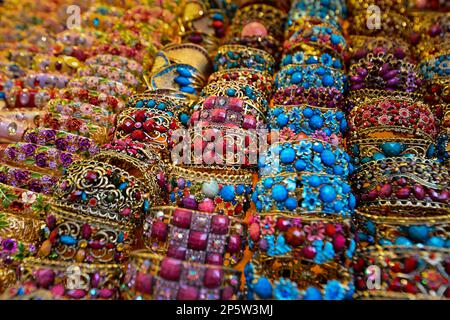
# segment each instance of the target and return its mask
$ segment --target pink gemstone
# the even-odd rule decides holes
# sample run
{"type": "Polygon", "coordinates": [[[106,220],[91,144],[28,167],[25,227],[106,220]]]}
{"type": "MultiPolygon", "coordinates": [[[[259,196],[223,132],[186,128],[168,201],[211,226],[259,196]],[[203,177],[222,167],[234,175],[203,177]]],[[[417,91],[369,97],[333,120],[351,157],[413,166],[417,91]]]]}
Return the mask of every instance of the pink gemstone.
{"type": "Polygon", "coordinates": [[[190,120],[191,124],[196,123],[194,122],[199,121],[200,117],[200,111],[194,111],[191,116],[190,120]]]}
{"type": "Polygon", "coordinates": [[[221,122],[221,123],[225,122],[226,118],[226,111],[227,110],[218,108],[219,109],[214,109],[211,113],[211,119],[216,122],[221,122]]]}
{"type": "Polygon", "coordinates": [[[204,286],[207,288],[216,288],[220,286],[222,281],[223,273],[221,269],[217,268],[210,268],[205,271],[204,280],[204,286]]]}
{"type": "Polygon", "coordinates": [[[229,286],[228,286],[223,289],[221,299],[224,300],[231,300],[234,294],[234,290],[233,287],[229,286]]]}
{"type": "Polygon", "coordinates": [[[216,97],[214,96],[210,96],[204,101],[203,106],[206,109],[210,109],[214,108],[216,97]]]}
{"type": "Polygon", "coordinates": [[[167,280],[174,281],[178,281],[180,277],[182,265],[180,260],[165,257],[161,263],[161,267],[159,272],[159,276],[167,280]]]}
{"type": "Polygon", "coordinates": [[[108,299],[112,298],[116,291],[115,289],[102,289],[98,291],[98,296],[103,299],[108,299]]]}
{"type": "Polygon", "coordinates": [[[260,227],[258,223],[252,223],[249,228],[249,230],[250,238],[255,242],[259,240],[260,232],[260,227]]]}
{"type": "Polygon", "coordinates": [[[305,258],[308,259],[313,259],[315,256],[316,252],[314,247],[309,246],[302,248],[302,253],[305,258]]]}
{"type": "Polygon", "coordinates": [[[197,201],[192,197],[186,197],[182,199],[182,206],[188,209],[193,209],[193,210],[197,209],[198,203],[197,205],[197,201]]]}
{"type": "Polygon", "coordinates": [[[406,187],[404,187],[399,189],[398,189],[396,194],[399,199],[407,199],[409,196],[411,191],[410,188],[406,187]]]}
{"type": "Polygon", "coordinates": [[[88,239],[90,238],[92,233],[92,229],[89,225],[89,224],[86,223],[82,225],[81,232],[82,236],[84,239],[88,239]]]}
{"type": "Polygon", "coordinates": [[[378,191],[375,189],[374,189],[370,191],[369,192],[367,195],[367,199],[370,201],[372,201],[376,199],[378,195],[378,191]]]}
{"type": "Polygon", "coordinates": [[[186,248],[173,245],[170,245],[167,252],[167,256],[176,259],[181,260],[185,260],[186,252],[186,248]]]}
{"type": "Polygon", "coordinates": [[[442,202],[446,202],[448,201],[450,197],[450,193],[448,191],[444,190],[440,193],[439,198],[439,200],[442,202]]]}
{"type": "Polygon", "coordinates": [[[73,290],[69,290],[66,295],[71,298],[76,299],[81,299],[86,296],[86,291],[81,289],[75,289],[73,290]]]}
{"type": "Polygon", "coordinates": [[[192,231],[189,236],[188,245],[189,249],[200,250],[205,250],[207,246],[208,233],[205,233],[197,231],[192,231]]]}
{"type": "Polygon", "coordinates": [[[189,210],[185,210],[177,208],[174,212],[173,215],[173,219],[172,221],[173,225],[182,228],[189,228],[191,223],[192,212],[189,210]]]}
{"type": "Polygon", "coordinates": [[[241,99],[237,98],[229,98],[228,103],[228,109],[235,111],[241,112],[243,109],[243,102],[241,99]]]}
{"type": "Polygon", "coordinates": [[[387,183],[382,186],[379,192],[380,196],[383,198],[387,198],[391,195],[392,191],[392,187],[391,185],[387,183]]]}
{"type": "Polygon", "coordinates": [[[211,232],[215,234],[226,234],[228,230],[228,220],[227,216],[221,215],[216,215],[212,217],[211,222],[211,232]]]}
{"type": "Polygon", "coordinates": [[[164,222],[160,221],[157,221],[153,223],[151,232],[151,236],[157,238],[159,242],[160,241],[165,241],[167,237],[168,231],[168,227],[164,222]]]}
{"type": "Polygon", "coordinates": [[[199,203],[198,208],[199,211],[211,213],[214,212],[215,208],[215,205],[213,200],[209,198],[205,198],[202,202],[199,203]]]}
{"type": "Polygon", "coordinates": [[[217,253],[208,253],[205,260],[206,264],[217,265],[223,265],[223,259],[221,255],[217,253]]]}
{"type": "Polygon", "coordinates": [[[423,200],[425,197],[425,190],[423,186],[419,185],[415,185],[413,188],[413,193],[415,197],[419,200],[423,200]]]}
{"type": "Polygon", "coordinates": [[[257,123],[255,117],[254,117],[250,115],[245,115],[243,121],[243,128],[246,129],[255,129],[257,123]]]}
{"type": "Polygon", "coordinates": [[[264,25],[258,22],[251,22],[244,26],[242,30],[241,35],[243,37],[250,37],[254,36],[265,37],[268,35],[268,31],[264,25]]]}
{"type": "Polygon", "coordinates": [[[242,241],[240,236],[235,234],[230,236],[228,244],[228,252],[233,253],[235,253],[239,251],[240,250],[242,241]]]}
{"type": "Polygon", "coordinates": [[[41,287],[45,288],[49,288],[53,283],[55,279],[55,274],[53,270],[47,269],[40,269],[39,271],[38,269],[35,275],[37,284],[41,287]]]}
{"type": "Polygon", "coordinates": [[[60,297],[64,296],[65,290],[65,289],[64,285],[60,284],[56,284],[58,285],[53,286],[51,290],[51,294],[52,293],[54,297],[60,297]]]}
{"type": "Polygon", "coordinates": [[[196,287],[183,285],[180,288],[177,295],[177,300],[197,300],[198,294],[198,290],[196,287]]]}
{"type": "Polygon", "coordinates": [[[338,234],[334,237],[333,242],[333,246],[336,251],[340,251],[341,250],[345,247],[345,244],[346,240],[344,236],[340,234],[338,234]]]}
{"type": "Polygon", "coordinates": [[[101,278],[99,274],[100,273],[95,273],[91,278],[91,286],[94,288],[98,288],[98,287],[100,283],[101,278]]]}
{"type": "Polygon", "coordinates": [[[151,294],[152,292],[153,278],[151,274],[147,274],[139,272],[138,272],[136,276],[136,280],[135,287],[136,291],[146,294],[151,294]]]}

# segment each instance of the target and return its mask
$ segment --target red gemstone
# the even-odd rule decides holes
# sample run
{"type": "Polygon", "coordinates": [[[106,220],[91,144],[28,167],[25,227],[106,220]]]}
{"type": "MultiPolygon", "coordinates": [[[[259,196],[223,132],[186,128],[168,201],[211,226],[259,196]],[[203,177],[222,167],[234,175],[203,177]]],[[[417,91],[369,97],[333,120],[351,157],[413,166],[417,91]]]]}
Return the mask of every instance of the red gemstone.
{"type": "Polygon", "coordinates": [[[170,245],[167,252],[167,256],[176,259],[181,260],[185,260],[186,252],[187,249],[186,248],[173,245],[170,245]]]}
{"type": "Polygon", "coordinates": [[[346,240],[344,236],[340,234],[338,234],[334,237],[333,242],[333,246],[336,251],[338,251],[342,250],[345,246],[346,240]]]}
{"type": "Polygon", "coordinates": [[[205,271],[204,280],[204,285],[205,287],[210,289],[219,287],[221,284],[223,276],[223,272],[221,269],[217,268],[210,268],[205,271]]]}
{"type": "Polygon", "coordinates": [[[228,103],[228,108],[231,110],[241,112],[243,109],[243,102],[241,99],[237,98],[229,98],[228,103]]]}
{"type": "Polygon", "coordinates": [[[231,253],[235,253],[240,251],[242,242],[241,238],[239,235],[233,234],[235,235],[231,235],[228,242],[227,251],[231,253]]]}
{"type": "Polygon", "coordinates": [[[450,196],[449,192],[445,190],[444,190],[440,193],[439,198],[439,200],[442,202],[447,202],[449,200],[450,196]]]}
{"type": "Polygon", "coordinates": [[[255,117],[254,117],[250,115],[245,115],[243,121],[242,125],[244,129],[255,129],[256,127],[256,122],[257,124],[255,117]]]}
{"type": "Polygon", "coordinates": [[[314,247],[308,246],[306,247],[304,247],[301,252],[302,252],[302,255],[307,259],[313,259],[315,257],[316,253],[316,251],[314,247]]]}
{"type": "Polygon", "coordinates": [[[171,258],[164,258],[162,262],[161,263],[161,267],[158,275],[167,280],[174,281],[178,281],[180,277],[182,266],[182,261],[180,260],[175,259],[171,258]]]}
{"type": "Polygon", "coordinates": [[[279,218],[277,221],[276,225],[277,229],[281,231],[285,231],[288,230],[291,225],[291,223],[289,219],[279,218]]]}
{"type": "Polygon", "coordinates": [[[289,228],[285,235],[286,241],[289,244],[295,247],[298,246],[300,246],[305,240],[305,234],[302,229],[301,229],[298,227],[292,227],[290,228],[289,228]]]}
{"type": "Polygon", "coordinates": [[[145,135],[143,131],[141,130],[136,130],[131,133],[131,135],[132,139],[140,141],[143,141],[145,139],[145,135]]]}
{"type": "Polygon", "coordinates": [[[168,225],[161,221],[157,221],[153,223],[151,232],[151,236],[158,239],[158,241],[165,241],[167,237],[168,231],[168,225]]]}
{"type": "Polygon", "coordinates": [[[228,230],[228,217],[223,215],[216,215],[212,217],[211,222],[211,233],[218,234],[226,234],[228,230]]]}
{"type": "Polygon", "coordinates": [[[332,223],[328,223],[325,228],[325,231],[328,236],[332,236],[334,235],[336,231],[336,227],[332,223]]]}
{"type": "Polygon", "coordinates": [[[209,97],[204,101],[203,106],[206,109],[212,109],[214,107],[216,98],[215,96],[211,96],[209,97]]]}
{"type": "Polygon", "coordinates": [[[177,296],[177,300],[197,300],[198,294],[198,290],[197,288],[192,286],[182,285],[179,290],[177,296]]]}
{"type": "Polygon", "coordinates": [[[145,121],[143,125],[143,129],[148,133],[152,132],[154,129],[155,125],[155,121],[152,119],[145,121]]]}
{"type": "Polygon", "coordinates": [[[407,199],[409,196],[411,192],[410,188],[406,187],[398,189],[396,194],[399,199],[407,199]]]}
{"type": "Polygon", "coordinates": [[[403,272],[408,273],[412,272],[415,269],[417,265],[417,260],[411,257],[409,258],[407,258],[404,263],[403,272]]]}
{"type": "Polygon", "coordinates": [[[223,265],[223,259],[221,255],[217,253],[208,253],[206,257],[205,262],[206,264],[217,265],[223,265]]]}
{"type": "Polygon", "coordinates": [[[131,133],[134,129],[134,125],[135,125],[134,121],[128,119],[124,121],[120,128],[127,133],[131,133]]]}
{"type": "Polygon", "coordinates": [[[144,122],[146,119],[146,111],[144,110],[140,110],[135,113],[135,120],[138,122],[144,122]]]}
{"type": "Polygon", "coordinates": [[[191,249],[198,250],[205,250],[207,246],[208,233],[205,233],[197,231],[192,231],[189,235],[188,243],[188,247],[191,249]]]}
{"type": "Polygon", "coordinates": [[[211,119],[216,122],[221,122],[221,123],[225,122],[226,118],[226,110],[224,109],[214,109],[211,113],[211,119]]]}
{"type": "Polygon", "coordinates": [[[386,183],[380,189],[379,194],[381,198],[387,198],[391,196],[392,192],[392,186],[390,184],[386,183]]]}
{"type": "Polygon", "coordinates": [[[367,195],[367,199],[368,201],[372,201],[376,199],[378,196],[378,191],[376,189],[372,189],[374,190],[369,191],[367,195]]]}
{"type": "Polygon", "coordinates": [[[185,210],[177,208],[174,212],[173,215],[173,219],[172,221],[173,225],[182,228],[189,228],[191,223],[192,213],[190,210],[185,210]]]}
{"type": "Polygon", "coordinates": [[[152,292],[153,278],[151,274],[149,274],[138,272],[136,276],[135,288],[137,292],[139,292],[145,294],[151,294],[152,292]]]}
{"type": "Polygon", "coordinates": [[[85,176],[86,180],[87,180],[91,182],[95,181],[96,179],[97,181],[98,175],[96,172],[92,171],[88,171],[85,176]]]}
{"type": "Polygon", "coordinates": [[[84,239],[89,239],[91,237],[92,233],[92,228],[88,225],[90,224],[85,223],[84,225],[83,223],[81,230],[81,234],[84,239]]]}
{"type": "Polygon", "coordinates": [[[423,186],[419,185],[415,185],[413,188],[413,193],[417,200],[423,200],[425,197],[425,190],[423,186]]]}

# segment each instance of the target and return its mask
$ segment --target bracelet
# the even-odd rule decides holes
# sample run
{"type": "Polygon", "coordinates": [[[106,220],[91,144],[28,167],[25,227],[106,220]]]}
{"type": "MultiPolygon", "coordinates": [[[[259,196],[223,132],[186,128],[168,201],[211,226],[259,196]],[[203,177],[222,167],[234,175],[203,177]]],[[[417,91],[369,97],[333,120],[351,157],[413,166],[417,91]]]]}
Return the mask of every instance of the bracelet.
{"type": "Polygon", "coordinates": [[[119,99],[125,100],[132,95],[133,91],[121,83],[104,78],[98,77],[89,76],[73,79],[68,83],[68,87],[74,87],[81,88],[107,94],[115,97],[119,99]]]}
{"type": "Polygon", "coordinates": [[[54,88],[41,88],[31,89],[27,88],[23,89],[16,86],[5,92],[5,101],[8,107],[14,111],[18,108],[41,108],[45,106],[49,100],[53,99],[57,96],[58,90],[54,88]]]}
{"type": "Polygon", "coordinates": [[[217,54],[214,59],[214,71],[217,72],[225,69],[244,68],[254,69],[265,73],[272,74],[275,62],[274,58],[266,52],[255,48],[251,48],[240,45],[224,45],[219,48],[217,54]]]}
{"type": "Polygon", "coordinates": [[[0,183],[9,185],[20,188],[29,190],[37,193],[50,194],[53,192],[53,187],[58,180],[56,176],[47,175],[32,171],[9,166],[5,164],[0,164],[0,183]]]}
{"type": "Polygon", "coordinates": [[[23,84],[25,87],[33,89],[38,88],[52,88],[61,89],[67,86],[69,80],[68,76],[56,73],[44,73],[35,72],[29,73],[23,78],[23,84]]]}
{"type": "MultiPolygon", "coordinates": [[[[74,47],[78,47],[86,49],[92,46],[97,42],[96,35],[102,35],[96,31],[96,34],[92,32],[87,32],[80,30],[69,30],[71,29],[58,33],[56,36],[56,41],[64,45],[74,47]]],[[[106,36],[103,34],[104,38],[106,36]]]]}
{"type": "Polygon", "coordinates": [[[119,68],[106,65],[98,64],[90,64],[85,67],[78,69],[77,76],[80,77],[88,77],[86,76],[97,77],[108,78],[109,80],[118,82],[128,87],[130,87],[136,90],[139,85],[139,80],[133,74],[129,72],[119,68]]]}
{"type": "Polygon", "coordinates": [[[448,298],[448,275],[445,270],[445,266],[448,260],[448,249],[434,249],[430,251],[428,248],[404,248],[379,247],[375,248],[368,248],[361,251],[358,259],[355,259],[352,269],[355,275],[355,283],[358,297],[364,299],[427,299],[439,299],[448,298]],[[375,273],[381,280],[377,289],[370,289],[366,286],[374,281],[372,278],[375,273]]]}
{"type": "Polygon", "coordinates": [[[317,88],[313,87],[309,88],[301,87],[294,85],[276,91],[273,98],[273,105],[300,105],[305,104],[316,107],[320,107],[335,108],[345,110],[345,99],[343,93],[333,87],[321,87],[317,88]]]}
{"type": "Polygon", "coordinates": [[[150,214],[145,218],[143,237],[146,247],[153,252],[176,259],[192,262],[223,266],[233,266],[240,262],[242,258],[246,243],[246,230],[241,219],[230,217],[225,215],[195,211],[188,209],[173,207],[155,207],[150,210],[150,214]]]}
{"type": "Polygon", "coordinates": [[[21,274],[20,279],[21,284],[49,290],[53,296],[53,299],[63,297],[67,299],[85,299],[89,300],[96,299],[117,299],[119,296],[120,280],[123,274],[121,266],[117,264],[94,264],[54,261],[42,259],[28,258],[22,262],[20,269],[21,274]]]}
{"type": "Polygon", "coordinates": [[[220,170],[221,173],[197,171],[194,169],[190,169],[173,166],[169,175],[170,188],[169,192],[170,202],[172,205],[194,210],[206,212],[213,212],[233,216],[241,216],[245,213],[249,204],[249,196],[252,190],[252,174],[244,171],[233,172],[220,170]]]}
{"type": "Polygon", "coordinates": [[[415,247],[428,247],[432,251],[434,247],[441,248],[448,247],[450,230],[449,229],[449,216],[435,217],[430,221],[429,217],[383,217],[372,215],[369,210],[363,208],[355,213],[358,244],[362,247],[375,246],[404,247],[402,248],[415,247]]]}
{"type": "Polygon", "coordinates": [[[340,178],[335,176],[312,174],[283,173],[285,174],[270,176],[264,176],[256,185],[252,199],[255,204],[257,211],[262,213],[271,212],[284,212],[288,214],[296,216],[301,215],[319,214],[336,215],[349,218],[352,214],[356,204],[356,200],[349,185],[340,178]]]}
{"type": "Polygon", "coordinates": [[[113,113],[116,113],[125,108],[125,103],[115,97],[101,92],[97,92],[92,90],[87,90],[83,88],[71,87],[63,90],[58,94],[61,99],[71,100],[75,102],[79,102],[88,103],[108,110],[113,113]]]}
{"type": "Polygon", "coordinates": [[[121,169],[112,165],[91,160],[75,161],[65,172],[64,177],[60,180],[55,189],[55,206],[65,211],[76,212],[80,214],[97,217],[126,224],[139,224],[147,213],[154,200],[150,198],[149,189],[138,179],[121,169]]]}
{"type": "Polygon", "coordinates": [[[388,132],[392,134],[425,139],[433,139],[437,133],[437,125],[433,114],[426,104],[419,102],[411,103],[407,100],[382,98],[375,101],[368,101],[366,100],[364,104],[358,105],[352,109],[348,117],[349,127],[352,137],[359,138],[369,138],[376,137],[377,133],[388,132]]]}
{"type": "Polygon", "coordinates": [[[355,190],[358,195],[360,207],[369,207],[373,215],[391,216],[394,211],[398,217],[409,216],[439,216],[448,214],[450,200],[450,196],[448,183],[449,179],[449,172],[435,160],[409,157],[396,157],[372,161],[361,166],[352,179],[355,190]]]}
{"type": "Polygon", "coordinates": [[[351,228],[351,221],[340,218],[333,217],[311,217],[307,216],[300,218],[293,218],[290,216],[279,213],[270,213],[259,216],[257,215],[251,217],[249,226],[250,234],[249,246],[251,250],[258,250],[259,258],[268,257],[290,256],[296,259],[302,259],[319,265],[336,263],[337,264],[345,264],[346,259],[352,259],[356,246],[351,228]]]}
{"type": "Polygon", "coordinates": [[[90,263],[121,263],[126,261],[130,248],[133,244],[134,240],[131,230],[124,226],[116,223],[105,221],[101,219],[86,217],[80,218],[77,214],[57,210],[47,215],[46,226],[43,232],[43,241],[37,253],[37,257],[51,260],[66,261],[72,261],[90,263]]]}
{"type": "Polygon", "coordinates": [[[34,56],[31,63],[32,69],[41,72],[60,72],[65,73],[71,75],[75,74],[77,70],[81,67],[81,62],[74,57],[70,56],[56,56],[38,54],[34,56]]]}
{"type": "Polygon", "coordinates": [[[311,87],[315,88],[326,87],[331,87],[335,88],[341,92],[344,92],[347,79],[346,75],[342,71],[323,66],[299,65],[289,65],[282,68],[277,74],[275,81],[275,85],[278,89],[283,88],[290,87],[291,85],[295,85],[303,87],[307,89],[311,87]]]}
{"type": "Polygon", "coordinates": [[[143,62],[146,57],[144,50],[139,50],[133,47],[130,47],[126,45],[118,44],[102,43],[104,44],[99,44],[89,49],[89,57],[93,57],[98,55],[107,54],[117,55],[122,56],[129,59],[132,59],[141,64],[143,64],[143,62]]]}
{"type": "Polygon", "coordinates": [[[419,66],[420,71],[423,76],[425,81],[433,80],[435,78],[443,78],[447,77],[450,73],[450,67],[448,67],[450,60],[450,53],[448,54],[444,54],[437,56],[431,57],[428,59],[421,62],[419,66]]]}
{"type": "Polygon", "coordinates": [[[40,171],[53,175],[61,175],[63,170],[71,165],[73,161],[77,160],[80,156],[70,153],[61,151],[55,148],[33,144],[31,143],[20,142],[16,143],[10,144],[3,148],[0,153],[0,158],[5,163],[22,167],[27,169],[34,170],[38,167],[40,171]]]}
{"type": "Polygon", "coordinates": [[[428,104],[433,106],[442,104],[444,105],[450,103],[450,80],[446,78],[443,79],[439,78],[438,79],[434,79],[425,83],[424,93],[423,100],[428,104]]]}
{"type": "Polygon", "coordinates": [[[189,64],[173,64],[158,71],[152,70],[152,75],[150,79],[149,88],[150,90],[167,89],[175,89],[187,94],[198,95],[206,80],[204,76],[200,74],[198,70],[189,64]]]}
{"type": "MultiPolygon", "coordinates": [[[[392,11],[400,14],[404,14],[406,10],[406,4],[401,0],[376,0],[372,2],[381,8],[381,10],[392,11]]],[[[366,12],[367,8],[373,3],[368,3],[362,0],[350,0],[346,3],[348,3],[348,7],[349,11],[362,12],[366,12]]]]}
{"type": "MultiPolygon", "coordinates": [[[[40,220],[50,209],[51,198],[39,193],[35,193],[31,191],[15,187],[0,183],[0,210],[4,212],[12,213],[18,216],[29,216],[40,220]]],[[[12,225],[19,225],[18,229],[21,228],[20,223],[16,222],[12,225]]]]}
{"type": "Polygon", "coordinates": [[[125,69],[136,77],[139,78],[143,73],[143,67],[139,63],[132,59],[116,55],[108,54],[102,54],[96,55],[88,58],[85,62],[86,65],[103,65],[117,68],[121,69],[125,69]]]}
{"type": "Polygon", "coordinates": [[[35,254],[36,248],[34,244],[25,242],[25,240],[18,240],[14,238],[8,236],[4,237],[5,236],[0,235],[0,266],[5,267],[12,269],[16,268],[17,266],[22,260],[35,254]]]}
{"type": "Polygon", "coordinates": [[[424,139],[406,138],[395,137],[393,138],[377,138],[351,139],[349,142],[350,147],[348,149],[350,156],[351,154],[352,162],[356,165],[360,165],[371,161],[392,157],[414,157],[433,158],[436,152],[436,144],[431,140],[424,139]]]}
{"type": "Polygon", "coordinates": [[[299,45],[298,50],[290,53],[286,53],[281,61],[280,67],[284,67],[292,64],[297,65],[319,65],[339,70],[344,70],[344,65],[339,57],[334,56],[328,53],[324,52],[320,48],[313,45],[303,43],[299,45]]]}
{"type": "Polygon", "coordinates": [[[320,140],[310,138],[298,141],[291,141],[279,142],[271,145],[268,150],[261,155],[258,162],[259,174],[262,177],[268,175],[272,175],[295,172],[296,173],[311,173],[335,175],[344,179],[353,172],[353,167],[350,161],[350,156],[341,148],[320,140]]]}
{"type": "Polygon", "coordinates": [[[153,254],[144,250],[139,250],[131,253],[130,260],[121,289],[123,298],[127,300],[135,299],[138,300],[214,300],[235,300],[239,298],[239,289],[241,272],[236,270],[221,266],[193,263],[153,254]]]}
{"type": "MultiPolygon", "coordinates": [[[[330,25],[334,28],[338,30],[342,29],[340,22],[340,17],[345,15],[344,8],[340,7],[340,8],[323,5],[319,3],[311,1],[297,1],[292,7],[289,13],[287,22],[288,30],[294,30],[302,26],[309,20],[314,20],[318,23],[326,23],[330,25]]],[[[329,3],[331,4],[331,0],[329,3]]]]}
{"type": "Polygon", "coordinates": [[[348,110],[352,109],[356,106],[371,102],[376,101],[381,97],[385,100],[398,100],[408,102],[411,104],[423,102],[424,100],[422,94],[417,92],[408,92],[391,90],[379,89],[361,89],[354,91],[349,91],[347,95],[347,100],[348,110]]]}
{"type": "Polygon", "coordinates": [[[40,240],[41,231],[44,225],[43,221],[39,218],[31,216],[18,214],[13,211],[11,213],[1,210],[0,213],[0,247],[4,247],[0,253],[0,258],[3,250],[7,250],[11,254],[16,254],[14,261],[20,260],[35,253],[36,251],[35,243],[40,240]],[[31,243],[28,245],[16,243],[15,239],[20,239],[20,241],[31,243]],[[12,243],[6,243],[1,241],[2,237],[4,242],[9,238],[11,238],[12,243]]]}
{"type": "Polygon", "coordinates": [[[276,105],[268,111],[267,119],[267,123],[272,132],[279,130],[281,135],[285,136],[289,139],[301,134],[311,136],[334,144],[342,141],[344,136],[347,131],[347,120],[343,111],[332,108],[323,108],[307,105],[292,105],[280,106],[276,105]]]}
{"type": "Polygon", "coordinates": [[[62,116],[63,117],[71,117],[79,119],[88,120],[97,125],[106,126],[110,125],[112,116],[110,112],[106,109],[88,103],[76,102],[57,98],[50,100],[47,104],[47,111],[53,114],[53,118],[57,119],[62,116]]]}
{"type": "Polygon", "coordinates": [[[313,271],[311,267],[305,264],[302,260],[289,257],[266,258],[261,262],[256,259],[246,265],[244,272],[246,280],[246,295],[249,300],[271,299],[280,300],[348,300],[352,299],[354,292],[354,285],[351,276],[347,270],[335,265],[331,266],[321,265],[321,270],[325,275],[319,274],[313,271]]]}
{"type": "Polygon", "coordinates": [[[249,34],[255,34],[257,35],[248,35],[244,37],[239,36],[231,38],[225,43],[228,45],[238,45],[258,49],[266,52],[269,54],[277,61],[279,60],[282,54],[283,48],[279,40],[270,35],[267,35],[262,37],[257,34],[262,33],[258,30],[265,30],[257,24],[250,28],[249,34]]]}

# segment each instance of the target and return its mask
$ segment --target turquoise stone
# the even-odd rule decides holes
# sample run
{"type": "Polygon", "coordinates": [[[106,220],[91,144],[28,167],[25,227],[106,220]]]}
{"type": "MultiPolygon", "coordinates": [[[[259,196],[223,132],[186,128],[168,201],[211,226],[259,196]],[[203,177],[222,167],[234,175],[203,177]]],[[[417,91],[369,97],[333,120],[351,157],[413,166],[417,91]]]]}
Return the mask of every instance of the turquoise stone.
{"type": "Polygon", "coordinates": [[[335,157],[332,151],[328,150],[324,150],[321,154],[321,159],[322,161],[325,165],[330,167],[334,165],[335,161],[335,157]]]}
{"type": "Polygon", "coordinates": [[[287,164],[292,163],[295,158],[295,150],[292,148],[287,148],[282,151],[281,150],[280,158],[281,162],[285,164],[287,164]]]}
{"type": "Polygon", "coordinates": [[[174,81],[181,86],[186,86],[190,84],[191,82],[189,78],[181,76],[176,76],[178,77],[175,77],[174,81]]]}
{"type": "Polygon", "coordinates": [[[287,199],[288,193],[286,187],[282,185],[275,185],[272,190],[272,197],[274,200],[279,202],[284,201],[287,199]]]}
{"type": "Polygon", "coordinates": [[[323,119],[319,116],[317,115],[315,115],[311,117],[309,123],[311,128],[315,130],[318,130],[322,128],[324,123],[323,119]]]}
{"type": "Polygon", "coordinates": [[[182,66],[178,66],[177,69],[177,71],[181,76],[189,78],[190,77],[192,77],[192,75],[191,71],[186,68],[187,67],[182,66]]]}
{"type": "Polygon", "coordinates": [[[386,158],[384,154],[380,153],[374,153],[373,155],[373,159],[376,160],[378,160],[386,158]]]}
{"type": "Polygon", "coordinates": [[[426,226],[411,226],[408,231],[409,235],[410,238],[416,241],[422,242],[426,240],[428,237],[429,231],[430,231],[428,227],[426,226]]]}
{"type": "Polygon", "coordinates": [[[329,185],[326,185],[321,187],[319,192],[319,196],[322,201],[326,203],[330,203],[334,201],[336,199],[337,195],[336,191],[333,187],[329,185]]]}
{"type": "Polygon", "coordinates": [[[302,74],[299,72],[295,72],[292,74],[291,81],[294,84],[299,84],[302,80],[302,74]]]}
{"type": "Polygon", "coordinates": [[[291,197],[287,199],[286,198],[285,205],[288,210],[295,210],[297,208],[298,204],[297,199],[293,197],[291,197]]]}
{"type": "Polygon", "coordinates": [[[395,241],[396,246],[397,245],[410,246],[413,244],[410,240],[405,237],[398,237],[395,241]]]}
{"type": "Polygon", "coordinates": [[[401,143],[397,142],[386,142],[381,145],[381,148],[386,156],[396,156],[400,155],[403,150],[403,147],[401,143]]]}
{"type": "Polygon", "coordinates": [[[77,244],[77,240],[71,236],[67,235],[62,235],[59,240],[60,240],[61,243],[67,245],[75,245],[77,244]]]}
{"type": "Polygon", "coordinates": [[[267,278],[263,277],[261,277],[253,287],[253,288],[255,292],[260,298],[264,299],[268,299],[272,298],[272,287],[270,282],[267,278]]]}

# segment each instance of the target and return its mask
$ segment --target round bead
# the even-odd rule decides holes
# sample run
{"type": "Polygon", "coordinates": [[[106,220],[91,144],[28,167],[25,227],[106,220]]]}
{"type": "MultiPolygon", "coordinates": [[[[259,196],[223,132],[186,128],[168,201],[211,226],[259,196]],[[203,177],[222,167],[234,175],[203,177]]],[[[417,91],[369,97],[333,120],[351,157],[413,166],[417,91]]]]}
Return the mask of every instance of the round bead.
{"type": "Polygon", "coordinates": [[[317,115],[315,115],[310,118],[310,122],[309,122],[312,129],[317,130],[322,128],[324,123],[323,119],[319,116],[317,115]]]}
{"type": "Polygon", "coordinates": [[[297,199],[293,197],[291,197],[287,199],[286,198],[285,205],[288,210],[295,210],[297,208],[298,204],[297,199]]]}
{"type": "Polygon", "coordinates": [[[217,182],[212,180],[213,181],[208,182],[204,182],[202,185],[202,193],[206,196],[210,198],[213,198],[218,194],[219,190],[219,186],[217,182]]]}
{"type": "Polygon", "coordinates": [[[325,165],[330,167],[334,165],[335,161],[335,157],[332,151],[328,150],[324,150],[321,154],[321,159],[322,161],[325,165]]]}
{"type": "Polygon", "coordinates": [[[327,185],[320,187],[320,192],[319,196],[322,201],[326,203],[330,203],[334,201],[335,200],[337,195],[335,190],[332,186],[328,185],[327,185]]]}
{"type": "Polygon", "coordinates": [[[329,87],[333,85],[334,84],[334,80],[332,76],[328,75],[326,75],[322,78],[322,82],[324,86],[329,87]]]}
{"type": "Polygon", "coordinates": [[[285,201],[288,195],[288,193],[286,187],[282,185],[275,185],[272,190],[272,197],[275,201],[282,202],[280,201],[285,201]]]}
{"type": "Polygon", "coordinates": [[[292,163],[295,158],[295,150],[292,148],[287,148],[282,151],[281,150],[280,158],[281,162],[285,164],[292,163]]]}
{"type": "Polygon", "coordinates": [[[220,195],[224,201],[233,201],[235,198],[235,190],[234,186],[228,185],[227,186],[223,186],[220,192],[220,195]]]}

